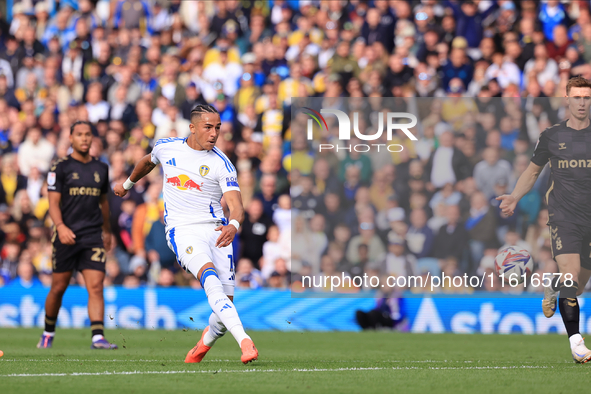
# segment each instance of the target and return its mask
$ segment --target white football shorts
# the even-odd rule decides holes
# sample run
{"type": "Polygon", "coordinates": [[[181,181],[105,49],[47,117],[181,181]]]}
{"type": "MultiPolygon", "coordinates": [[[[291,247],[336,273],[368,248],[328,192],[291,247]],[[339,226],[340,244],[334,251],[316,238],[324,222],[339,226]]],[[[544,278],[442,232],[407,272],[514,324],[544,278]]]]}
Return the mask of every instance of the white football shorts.
{"type": "Polygon", "coordinates": [[[182,268],[191,273],[196,277],[198,273],[205,264],[212,262],[217,270],[218,276],[223,286],[225,294],[229,296],[234,296],[235,278],[235,263],[233,259],[233,248],[231,244],[225,247],[220,248],[215,246],[217,239],[221,235],[221,231],[214,231],[220,224],[212,223],[204,223],[176,227],[169,230],[166,235],[169,248],[174,252],[182,268]]]}

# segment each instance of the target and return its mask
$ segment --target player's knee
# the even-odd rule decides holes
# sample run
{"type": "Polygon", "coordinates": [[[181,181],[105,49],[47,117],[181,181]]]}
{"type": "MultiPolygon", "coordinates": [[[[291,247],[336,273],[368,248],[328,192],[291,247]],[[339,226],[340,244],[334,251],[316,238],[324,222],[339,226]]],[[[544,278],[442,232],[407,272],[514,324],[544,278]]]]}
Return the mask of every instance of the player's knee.
{"type": "Polygon", "coordinates": [[[204,253],[200,253],[193,256],[186,264],[186,268],[191,272],[200,280],[202,276],[206,269],[211,268],[216,268],[212,262],[213,259],[208,255],[204,253]]]}
{"type": "Polygon", "coordinates": [[[60,297],[63,296],[68,286],[68,283],[63,283],[59,282],[61,283],[52,283],[52,285],[50,291],[53,295],[60,297]]]}
{"type": "Polygon", "coordinates": [[[91,283],[87,284],[87,290],[90,296],[97,297],[103,297],[103,284],[101,283],[91,283]]]}
{"type": "MultiPolygon", "coordinates": [[[[560,298],[562,299],[571,298],[575,298],[578,294],[579,290],[579,286],[577,282],[575,281],[571,281],[567,283],[563,281],[560,285],[560,298]]],[[[582,288],[581,291],[582,293],[582,288]]]]}

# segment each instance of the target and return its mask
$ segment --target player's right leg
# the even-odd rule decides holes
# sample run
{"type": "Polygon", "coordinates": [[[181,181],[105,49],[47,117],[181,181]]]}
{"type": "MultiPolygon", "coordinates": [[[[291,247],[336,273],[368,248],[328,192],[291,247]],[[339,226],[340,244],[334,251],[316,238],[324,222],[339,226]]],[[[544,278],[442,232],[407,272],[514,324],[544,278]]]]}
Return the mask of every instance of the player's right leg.
{"type": "Polygon", "coordinates": [[[591,351],[585,345],[584,340],[579,332],[580,316],[580,310],[577,298],[577,293],[579,290],[580,254],[563,254],[555,257],[562,277],[559,286],[559,295],[558,304],[560,311],[569,339],[573,359],[578,363],[585,363],[591,360],[591,351]]]}
{"type": "MultiPolygon", "coordinates": [[[[234,282],[226,280],[223,275],[220,279],[220,274],[227,275],[230,271],[231,262],[226,255],[223,263],[228,265],[227,269],[217,269],[213,262],[216,257],[212,251],[211,239],[215,234],[215,224],[211,223],[195,226],[186,226],[170,229],[167,234],[167,238],[170,248],[174,251],[181,266],[196,277],[200,282],[205,291],[209,303],[214,313],[210,318],[209,329],[203,333],[201,341],[202,345],[200,355],[195,348],[189,352],[187,362],[199,362],[215,341],[224,334],[225,330],[229,331],[235,338],[242,350],[243,354],[241,359],[245,363],[256,359],[258,354],[251,339],[245,332],[233,302],[229,297],[233,297],[233,286],[227,285],[234,282]]],[[[232,254],[230,248],[228,254],[232,254]]]]}
{"type": "Polygon", "coordinates": [[[50,290],[46,298],[45,305],[45,329],[36,348],[51,348],[55,332],[55,328],[60,307],[61,307],[63,296],[69,284],[73,271],[67,271],[63,272],[52,272],[52,282],[50,290]]]}
{"type": "Polygon", "coordinates": [[[579,331],[580,311],[577,295],[579,289],[581,266],[581,255],[584,251],[583,245],[588,242],[586,238],[586,230],[579,226],[568,223],[563,222],[550,224],[552,253],[561,275],[559,281],[553,281],[554,290],[558,290],[558,307],[568,335],[573,359],[579,363],[585,363],[591,360],[591,350],[587,349],[579,331]]]}
{"type": "Polygon", "coordinates": [[[57,236],[55,230],[52,239],[52,282],[50,290],[46,298],[45,307],[45,330],[37,346],[39,348],[51,348],[55,331],[55,327],[63,296],[68,286],[77,262],[78,255],[80,252],[78,245],[66,245],[62,244],[57,236]]]}
{"type": "Polygon", "coordinates": [[[245,332],[241,321],[232,300],[225,294],[224,289],[213,263],[207,263],[199,270],[198,277],[206,293],[210,305],[213,311],[228,331],[232,334],[242,350],[242,355],[241,360],[244,364],[258,359],[258,352],[252,340],[245,332]]]}

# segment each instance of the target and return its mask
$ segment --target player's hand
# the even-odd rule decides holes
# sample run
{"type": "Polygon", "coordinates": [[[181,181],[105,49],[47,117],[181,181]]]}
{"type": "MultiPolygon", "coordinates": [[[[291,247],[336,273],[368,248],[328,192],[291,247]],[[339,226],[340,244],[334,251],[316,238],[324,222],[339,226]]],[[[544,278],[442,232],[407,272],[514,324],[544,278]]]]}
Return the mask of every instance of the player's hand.
{"type": "Polygon", "coordinates": [[[129,191],[124,188],[122,183],[118,184],[116,184],[116,185],[113,189],[115,195],[120,197],[124,197],[127,193],[129,191]]]}
{"type": "Polygon", "coordinates": [[[57,228],[59,239],[62,244],[69,245],[74,245],[76,236],[72,230],[68,228],[65,224],[60,224],[57,228]]]}
{"type": "Polygon", "coordinates": [[[214,230],[223,232],[218,238],[215,246],[220,248],[227,246],[231,244],[237,231],[235,225],[229,225],[225,226],[220,225],[214,230]]]}
{"type": "Polygon", "coordinates": [[[111,250],[112,240],[112,234],[111,232],[103,231],[102,236],[104,247],[105,251],[108,252],[111,250]]]}
{"type": "Polygon", "coordinates": [[[501,201],[501,203],[499,207],[501,209],[502,213],[508,216],[512,216],[514,213],[518,200],[514,197],[510,195],[504,194],[506,195],[499,196],[495,199],[501,201]]]}

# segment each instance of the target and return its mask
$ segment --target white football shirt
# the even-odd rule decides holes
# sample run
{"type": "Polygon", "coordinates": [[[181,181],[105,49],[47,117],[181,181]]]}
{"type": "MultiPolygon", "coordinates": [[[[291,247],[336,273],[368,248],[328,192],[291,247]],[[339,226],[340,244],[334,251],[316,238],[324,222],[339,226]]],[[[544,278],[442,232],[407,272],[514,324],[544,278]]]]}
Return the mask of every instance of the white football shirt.
{"type": "Polygon", "coordinates": [[[209,151],[197,151],[188,146],[185,138],[164,138],[157,141],[151,153],[151,161],[155,164],[162,164],[164,176],[163,183],[163,199],[164,197],[166,231],[179,226],[204,223],[221,222],[226,223],[220,201],[225,192],[233,190],[240,191],[237,181],[237,172],[227,156],[215,147],[209,151]]]}

